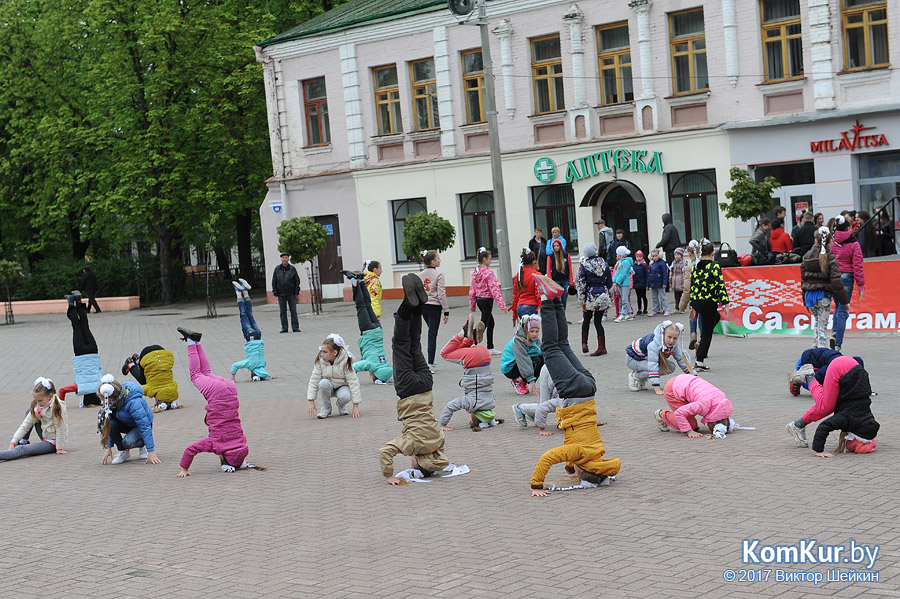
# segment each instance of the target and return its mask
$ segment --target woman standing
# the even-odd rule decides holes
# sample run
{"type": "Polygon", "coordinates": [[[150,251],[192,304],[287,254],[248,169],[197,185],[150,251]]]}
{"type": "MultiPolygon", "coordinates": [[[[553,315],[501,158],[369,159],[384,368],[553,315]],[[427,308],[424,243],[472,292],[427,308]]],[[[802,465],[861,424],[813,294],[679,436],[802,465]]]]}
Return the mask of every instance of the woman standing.
{"type": "Polygon", "coordinates": [[[554,281],[563,288],[563,294],[561,298],[564,311],[567,305],[568,289],[574,282],[571,259],[570,255],[566,252],[561,238],[557,237],[552,240],[552,252],[547,259],[547,276],[551,277],[554,281]]]}
{"type": "Polygon", "coordinates": [[[712,243],[704,238],[700,251],[700,260],[692,270],[690,287],[691,319],[700,318],[700,341],[696,353],[695,369],[708,372],[709,368],[704,362],[707,356],[714,328],[721,319],[718,309],[720,305],[724,307],[725,318],[728,318],[728,306],[729,301],[720,265],[714,262],[714,255],[715,249],[712,243]]]}
{"type": "MultiPolygon", "coordinates": [[[[841,274],[841,279],[849,300],[852,296],[854,284],[858,287],[858,298],[862,300],[865,284],[862,248],[851,230],[851,220],[841,215],[835,218],[834,225],[834,242],[832,246],[832,251],[837,261],[841,274]]],[[[834,309],[833,327],[834,333],[833,348],[840,352],[849,313],[849,305],[843,305],[838,303],[834,309]]]]}
{"type": "Polygon", "coordinates": [[[830,314],[832,298],[839,304],[849,304],[849,297],[842,283],[840,270],[836,259],[830,250],[829,228],[822,226],[815,233],[815,243],[811,250],[804,256],[801,265],[801,288],[803,292],[804,304],[815,320],[814,327],[814,348],[824,348],[828,346],[827,337],[828,318],[830,314]]]}
{"type": "Polygon", "coordinates": [[[496,275],[490,268],[492,253],[484,247],[480,247],[478,255],[478,265],[471,274],[471,280],[469,293],[470,305],[470,312],[475,312],[476,308],[481,312],[481,321],[486,326],[487,348],[492,355],[499,355],[501,351],[494,349],[493,336],[495,322],[492,314],[492,310],[495,300],[503,312],[507,310],[496,275]]]}
{"type": "Polygon", "coordinates": [[[438,330],[441,323],[441,315],[443,311],[443,323],[447,324],[449,317],[449,308],[446,296],[446,288],[444,275],[436,269],[442,264],[439,254],[434,251],[422,251],[425,268],[417,275],[422,279],[428,300],[422,307],[422,316],[428,328],[428,363],[429,369],[433,374],[438,330]]]}
{"type": "Polygon", "coordinates": [[[877,248],[879,256],[883,256],[896,254],[895,237],[894,227],[890,214],[883,208],[879,214],[878,226],[876,228],[876,236],[878,240],[877,248]]]}
{"type": "Polygon", "coordinates": [[[605,311],[612,303],[609,293],[612,283],[609,267],[604,259],[599,257],[597,245],[588,242],[584,247],[584,253],[575,283],[584,316],[582,327],[582,353],[589,353],[588,338],[591,320],[593,319],[598,341],[598,348],[590,356],[599,356],[607,354],[605,343],[605,333],[602,322],[605,311]]]}

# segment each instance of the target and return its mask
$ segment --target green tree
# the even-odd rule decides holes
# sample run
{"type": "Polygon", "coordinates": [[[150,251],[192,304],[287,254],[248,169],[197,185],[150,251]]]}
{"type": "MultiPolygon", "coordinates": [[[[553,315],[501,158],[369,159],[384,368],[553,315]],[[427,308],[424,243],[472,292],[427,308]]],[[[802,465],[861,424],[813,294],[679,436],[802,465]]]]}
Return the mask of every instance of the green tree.
{"type": "Polygon", "coordinates": [[[309,261],[320,254],[325,248],[327,233],[324,227],[309,217],[295,217],[281,222],[277,228],[279,238],[278,247],[279,252],[290,254],[292,263],[301,263],[309,261]]]}
{"type": "Polygon", "coordinates": [[[456,232],[452,224],[447,220],[441,217],[436,213],[420,212],[407,217],[404,224],[402,250],[407,256],[415,257],[417,261],[421,261],[421,252],[427,250],[443,251],[451,247],[454,243],[456,232]]]}
{"type": "Polygon", "coordinates": [[[773,206],[772,191],[782,186],[774,177],[769,176],[759,183],[755,182],[747,170],[735,167],[730,170],[732,188],[724,193],[731,203],[720,203],[720,208],[725,211],[726,218],[737,218],[744,222],[754,218],[758,218],[770,210],[773,206]]]}

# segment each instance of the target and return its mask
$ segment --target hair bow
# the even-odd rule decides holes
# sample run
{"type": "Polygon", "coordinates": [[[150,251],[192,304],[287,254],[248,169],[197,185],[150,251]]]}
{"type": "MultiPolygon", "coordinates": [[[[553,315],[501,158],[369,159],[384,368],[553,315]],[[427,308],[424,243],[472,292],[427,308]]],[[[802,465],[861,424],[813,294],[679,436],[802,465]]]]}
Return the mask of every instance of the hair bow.
{"type": "Polygon", "coordinates": [[[370,260],[367,260],[365,261],[364,270],[369,270],[369,266],[371,262],[370,260]]]}
{"type": "Polygon", "coordinates": [[[838,215],[835,219],[835,221],[839,224],[844,224],[846,221],[845,217],[842,215],[838,215]]]}
{"type": "Polygon", "coordinates": [[[421,256],[424,257],[429,253],[429,250],[422,250],[420,253],[421,256]]]}
{"type": "MultiPolygon", "coordinates": [[[[115,391],[115,387],[111,384],[107,382],[102,384],[99,389],[100,394],[106,399],[107,403],[110,397],[115,391]]],[[[108,411],[108,405],[107,408],[108,411]]]]}
{"type": "Polygon", "coordinates": [[[484,246],[478,248],[478,253],[480,254],[486,252],[487,250],[484,246]]]}
{"type": "Polygon", "coordinates": [[[350,358],[354,358],[342,336],[336,333],[331,333],[325,338],[331,340],[338,346],[344,349],[350,358]]]}
{"type": "Polygon", "coordinates": [[[113,375],[111,374],[105,374],[101,379],[101,383],[112,383],[115,379],[113,375]]]}
{"type": "Polygon", "coordinates": [[[40,385],[44,387],[45,389],[50,390],[52,387],[53,383],[51,379],[43,377],[38,377],[34,383],[35,386],[40,385]]]}

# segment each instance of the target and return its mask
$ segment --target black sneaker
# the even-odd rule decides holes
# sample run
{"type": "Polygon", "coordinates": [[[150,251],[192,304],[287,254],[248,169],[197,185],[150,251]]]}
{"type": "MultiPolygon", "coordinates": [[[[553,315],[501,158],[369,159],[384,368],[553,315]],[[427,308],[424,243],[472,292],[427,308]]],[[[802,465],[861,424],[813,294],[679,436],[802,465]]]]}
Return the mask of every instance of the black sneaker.
{"type": "Polygon", "coordinates": [[[76,305],[81,303],[82,299],[82,295],[80,291],[78,290],[73,290],[71,293],[73,297],[76,304],[76,305]]]}
{"type": "Polygon", "coordinates": [[[360,281],[364,280],[364,273],[360,271],[340,270],[341,273],[345,278],[353,280],[354,279],[360,281]]]}
{"type": "Polygon", "coordinates": [[[186,341],[189,339],[196,342],[200,342],[202,335],[201,333],[194,331],[181,327],[177,327],[177,331],[182,337],[182,341],[186,341]]]}
{"type": "Polygon", "coordinates": [[[131,367],[134,363],[134,361],[132,357],[127,357],[123,365],[121,371],[123,375],[128,375],[129,372],[131,367]]]}
{"type": "Polygon", "coordinates": [[[66,296],[65,294],[65,300],[66,298],[69,307],[73,307],[73,309],[76,305],[75,300],[75,296],[71,294],[67,294],[66,296]]]}
{"type": "Polygon", "coordinates": [[[697,371],[709,371],[710,369],[709,367],[702,362],[695,362],[694,366],[697,371]]]}
{"type": "Polygon", "coordinates": [[[405,296],[410,306],[414,308],[420,305],[424,305],[428,300],[428,298],[424,288],[424,284],[419,276],[413,273],[409,273],[403,276],[402,280],[402,284],[405,296]]]}

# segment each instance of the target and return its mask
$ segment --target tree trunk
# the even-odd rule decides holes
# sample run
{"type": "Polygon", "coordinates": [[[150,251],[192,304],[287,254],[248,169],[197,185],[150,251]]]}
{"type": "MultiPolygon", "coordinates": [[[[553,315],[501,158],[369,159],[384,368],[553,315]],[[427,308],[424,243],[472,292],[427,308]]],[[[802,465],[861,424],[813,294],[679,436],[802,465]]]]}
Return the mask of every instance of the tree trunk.
{"type": "MultiPolygon", "coordinates": [[[[230,252],[218,245],[213,248],[216,258],[218,270],[225,271],[226,273],[230,273],[230,252]]],[[[226,274],[225,277],[230,277],[230,274],[226,274]]]]}
{"type": "Polygon", "coordinates": [[[160,288],[161,300],[163,304],[168,304],[172,302],[173,294],[172,259],[173,253],[173,242],[175,235],[175,231],[171,228],[164,224],[160,223],[157,227],[161,283],[160,288]]]}
{"type": "Polygon", "coordinates": [[[240,276],[254,285],[256,284],[253,275],[251,237],[252,212],[249,208],[241,214],[235,215],[240,276]]]}

